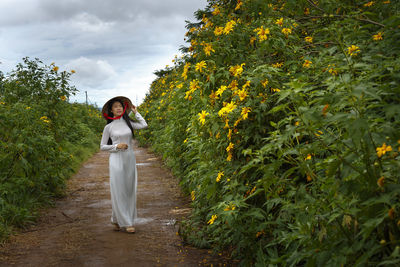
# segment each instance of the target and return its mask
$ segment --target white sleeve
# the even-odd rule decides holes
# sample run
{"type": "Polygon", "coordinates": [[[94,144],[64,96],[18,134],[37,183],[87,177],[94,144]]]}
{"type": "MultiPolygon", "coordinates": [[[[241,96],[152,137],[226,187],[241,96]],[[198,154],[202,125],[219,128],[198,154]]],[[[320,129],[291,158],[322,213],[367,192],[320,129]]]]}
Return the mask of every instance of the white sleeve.
{"type": "Polygon", "coordinates": [[[137,129],[142,129],[147,128],[148,125],[147,124],[143,117],[141,116],[139,112],[136,112],[135,117],[138,121],[139,122],[132,122],[131,120],[131,124],[133,128],[134,129],[139,130],[137,129]]]}
{"type": "Polygon", "coordinates": [[[117,146],[119,144],[115,144],[109,145],[107,144],[110,137],[110,127],[106,127],[108,126],[107,124],[104,128],[101,141],[100,148],[103,151],[116,152],[118,151],[117,146]]]}

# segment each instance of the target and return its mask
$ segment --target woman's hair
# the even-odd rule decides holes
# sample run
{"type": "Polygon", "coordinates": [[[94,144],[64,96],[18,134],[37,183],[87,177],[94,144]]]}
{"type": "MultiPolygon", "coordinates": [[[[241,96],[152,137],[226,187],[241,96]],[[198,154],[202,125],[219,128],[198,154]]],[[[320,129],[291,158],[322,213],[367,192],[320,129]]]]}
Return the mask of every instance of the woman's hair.
{"type": "MultiPolygon", "coordinates": [[[[132,137],[134,137],[134,131],[132,126],[130,122],[130,121],[134,121],[129,117],[128,112],[130,111],[126,110],[122,117],[125,121],[126,122],[128,127],[131,129],[132,133],[132,137]]],[[[124,109],[125,107],[123,103],[120,99],[116,99],[112,101],[108,104],[107,111],[108,115],[109,115],[113,116],[112,109],[112,107],[115,102],[119,102],[122,106],[124,109]]],[[[110,137],[107,143],[109,145],[113,144],[112,143],[112,141],[110,137]]],[[[107,124],[111,123],[114,120],[110,119],[107,119],[107,124]]]]}

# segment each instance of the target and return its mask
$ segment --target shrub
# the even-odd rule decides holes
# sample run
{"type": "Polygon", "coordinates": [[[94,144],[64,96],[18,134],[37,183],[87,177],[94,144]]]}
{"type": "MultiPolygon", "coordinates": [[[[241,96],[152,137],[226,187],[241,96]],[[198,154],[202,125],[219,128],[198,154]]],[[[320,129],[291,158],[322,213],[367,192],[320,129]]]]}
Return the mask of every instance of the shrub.
{"type": "Polygon", "coordinates": [[[24,63],[18,64],[16,69],[6,76],[1,73],[0,88],[0,232],[0,240],[5,238],[12,231],[12,227],[25,227],[34,222],[37,217],[39,208],[52,202],[54,197],[62,196],[64,192],[66,179],[75,171],[81,161],[97,150],[103,125],[100,114],[96,107],[67,102],[68,97],[77,90],[68,84],[71,73],[60,72],[54,64],[47,66],[37,59],[24,58],[24,63]]]}
{"type": "Polygon", "coordinates": [[[194,209],[191,216],[182,223],[181,235],[192,244],[212,247],[217,251],[229,248],[244,266],[280,265],[285,266],[336,266],[399,265],[400,212],[399,200],[400,98],[399,76],[400,28],[399,3],[395,1],[287,1],[244,0],[240,1],[210,1],[206,9],[196,12],[199,23],[189,23],[187,36],[190,48],[181,47],[185,56],[174,60],[174,66],[160,71],[141,107],[150,127],[139,134],[140,142],[149,144],[162,155],[175,174],[180,177],[183,188],[192,196],[194,209]]]}

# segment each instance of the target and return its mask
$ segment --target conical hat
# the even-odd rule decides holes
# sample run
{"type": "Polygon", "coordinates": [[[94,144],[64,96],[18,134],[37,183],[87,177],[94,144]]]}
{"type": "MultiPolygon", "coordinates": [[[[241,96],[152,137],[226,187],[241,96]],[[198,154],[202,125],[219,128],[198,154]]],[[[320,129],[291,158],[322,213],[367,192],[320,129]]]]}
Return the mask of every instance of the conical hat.
{"type": "Polygon", "coordinates": [[[112,117],[112,114],[108,114],[109,106],[113,101],[117,99],[121,100],[122,104],[123,102],[125,107],[126,103],[128,104],[127,108],[127,112],[129,112],[131,109],[133,105],[130,99],[126,97],[122,96],[116,96],[118,97],[114,97],[106,102],[104,105],[102,109],[102,112],[103,118],[108,119],[103,115],[106,114],[111,117],[112,117]]]}

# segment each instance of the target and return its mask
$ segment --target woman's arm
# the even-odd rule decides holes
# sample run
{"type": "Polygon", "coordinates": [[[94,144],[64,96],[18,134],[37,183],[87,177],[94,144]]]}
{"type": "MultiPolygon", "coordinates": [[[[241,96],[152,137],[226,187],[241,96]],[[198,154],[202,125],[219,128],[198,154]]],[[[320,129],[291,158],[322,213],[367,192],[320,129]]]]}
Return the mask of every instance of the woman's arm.
{"type": "Polygon", "coordinates": [[[147,128],[148,125],[147,124],[143,117],[141,116],[139,112],[136,112],[135,114],[135,118],[139,121],[137,122],[132,122],[131,120],[131,124],[133,128],[134,129],[142,129],[147,128]]]}
{"type": "Polygon", "coordinates": [[[115,144],[109,145],[107,144],[110,137],[110,127],[107,127],[110,125],[106,125],[104,128],[101,141],[100,148],[103,151],[116,152],[118,151],[117,146],[119,144],[115,144]]]}

